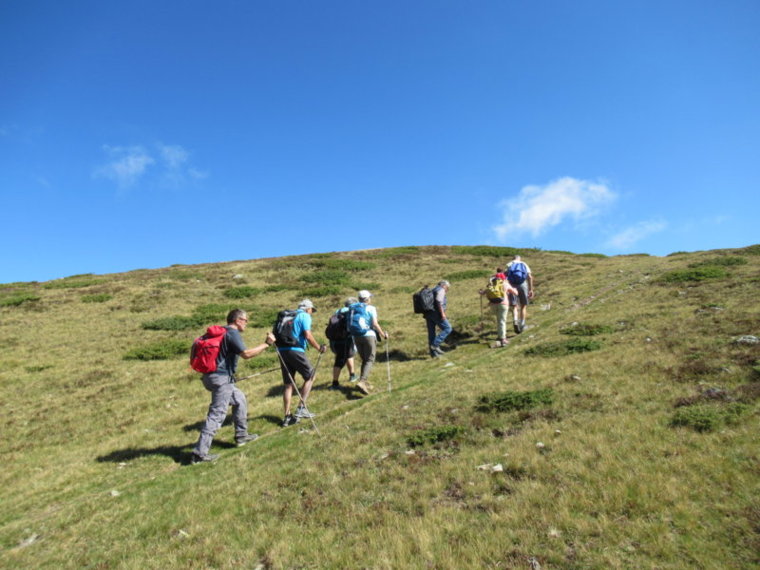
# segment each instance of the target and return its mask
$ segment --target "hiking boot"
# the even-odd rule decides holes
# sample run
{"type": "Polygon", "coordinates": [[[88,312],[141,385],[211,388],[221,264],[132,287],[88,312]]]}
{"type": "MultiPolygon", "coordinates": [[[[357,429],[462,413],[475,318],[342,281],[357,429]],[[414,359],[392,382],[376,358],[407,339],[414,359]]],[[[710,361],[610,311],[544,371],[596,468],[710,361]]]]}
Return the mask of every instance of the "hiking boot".
{"type": "Polygon", "coordinates": [[[221,456],[217,454],[207,454],[202,456],[195,453],[193,453],[191,459],[191,466],[199,463],[208,462],[212,462],[218,459],[221,456]]]}
{"type": "Polygon", "coordinates": [[[286,427],[294,425],[300,420],[291,414],[289,414],[284,417],[281,427],[286,427]]]}
{"type": "Polygon", "coordinates": [[[519,323],[518,322],[514,322],[513,327],[513,329],[516,334],[520,334],[521,332],[521,327],[519,323]]]}
{"type": "Polygon", "coordinates": [[[358,389],[362,394],[367,395],[369,394],[371,390],[371,386],[364,380],[360,380],[356,385],[358,389]]]}
{"type": "Polygon", "coordinates": [[[316,417],[316,414],[309,412],[304,406],[299,406],[296,411],[295,416],[296,419],[304,419],[304,418],[308,419],[316,417]]]}
{"type": "Polygon", "coordinates": [[[328,388],[328,390],[340,390],[340,386],[339,382],[333,382],[328,388]]]}
{"type": "Polygon", "coordinates": [[[445,354],[443,350],[439,346],[435,345],[430,345],[430,348],[431,354],[434,353],[440,355],[441,355],[445,354]]]}
{"type": "Polygon", "coordinates": [[[350,383],[354,383],[358,381],[358,377],[355,373],[350,375],[349,380],[350,383]]]}
{"type": "Polygon", "coordinates": [[[252,441],[255,441],[260,436],[257,434],[248,434],[242,437],[236,438],[236,443],[237,447],[241,447],[252,441]]]}

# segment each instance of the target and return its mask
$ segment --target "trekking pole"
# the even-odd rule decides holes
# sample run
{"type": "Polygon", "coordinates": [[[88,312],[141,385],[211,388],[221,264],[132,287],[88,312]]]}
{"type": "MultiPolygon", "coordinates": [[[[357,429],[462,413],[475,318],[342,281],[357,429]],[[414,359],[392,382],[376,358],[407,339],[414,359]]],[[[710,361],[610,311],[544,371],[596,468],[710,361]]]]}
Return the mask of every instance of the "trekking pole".
{"type": "Polygon", "coordinates": [[[388,392],[391,392],[392,387],[391,382],[391,374],[389,356],[389,339],[386,335],[386,362],[387,366],[388,384],[388,392]]]}
{"type": "Polygon", "coordinates": [[[309,418],[317,434],[321,436],[321,433],[318,428],[313,418],[306,405],[306,403],[301,395],[300,391],[298,389],[293,377],[287,367],[282,356],[279,351],[277,351],[278,357],[288,377],[288,379],[291,383],[299,399],[302,403],[304,408],[309,416],[309,418]]]}
{"type": "Polygon", "coordinates": [[[273,368],[268,370],[267,370],[256,373],[242,378],[237,378],[236,381],[237,382],[244,380],[245,380],[258,376],[272,372],[277,370],[277,368],[273,368]]]}

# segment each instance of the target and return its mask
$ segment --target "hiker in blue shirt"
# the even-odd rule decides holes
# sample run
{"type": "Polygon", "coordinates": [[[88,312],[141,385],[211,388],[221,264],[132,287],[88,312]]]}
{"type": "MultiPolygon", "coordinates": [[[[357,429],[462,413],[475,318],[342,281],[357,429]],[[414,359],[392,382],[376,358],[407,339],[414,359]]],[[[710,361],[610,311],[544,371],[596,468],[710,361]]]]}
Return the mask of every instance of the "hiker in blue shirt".
{"type": "Polygon", "coordinates": [[[452,332],[452,327],[449,322],[446,315],[447,303],[447,293],[450,287],[450,282],[443,280],[433,289],[435,310],[424,315],[427,324],[428,334],[428,342],[431,357],[436,358],[444,353],[440,345],[448,336],[452,332]],[[440,328],[440,332],[436,336],[436,327],[440,328]]]}
{"type": "Polygon", "coordinates": [[[226,417],[227,409],[232,404],[232,415],[235,428],[236,445],[241,446],[258,438],[258,434],[249,434],[247,422],[247,402],[245,394],[235,385],[235,374],[239,357],[247,359],[257,356],[274,343],[275,337],[268,332],[265,342],[255,347],[246,348],[241,336],[247,325],[248,319],[246,312],[240,309],[235,309],[228,314],[226,332],[219,349],[216,370],[202,376],[203,385],[211,394],[211,401],[206,419],[200,431],[199,438],[193,450],[191,464],[212,461],[220,457],[216,454],[210,454],[209,450],[214,436],[226,417]]]}
{"type": "Polygon", "coordinates": [[[525,330],[527,314],[527,306],[534,295],[533,280],[532,272],[527,264],[521,260],[521,255],[515,255],[513,259],[507,266],[507,279],[510,285],[517,289],[517,295],[510,294],[509,301],[513,311],[514,329],[515,333],[519,334],[525,330]]]}
{"type": "Polygon", "coordinates": [[[283,381],[285,386],[283,391],[284,413],[282,427],[293,425],[303,418],[311,418],[315,416],[306,408],[305,403],[313,385],[316,373],[305,353],[306,347],[310,345],[322,354],[326,351],[326,346],[318,343],[311,334],[312,314],[317,311],[311,300],[305,299],[299,303],[294,319],[292,323],[292,336],[295,342],[294,346],[284,346],[279,343],[277,349],[279,356],[283,381]],[[291,404],[296,372],[305,380],[300,392],[301,400],[295,414],[291,414],[291,404]]]}

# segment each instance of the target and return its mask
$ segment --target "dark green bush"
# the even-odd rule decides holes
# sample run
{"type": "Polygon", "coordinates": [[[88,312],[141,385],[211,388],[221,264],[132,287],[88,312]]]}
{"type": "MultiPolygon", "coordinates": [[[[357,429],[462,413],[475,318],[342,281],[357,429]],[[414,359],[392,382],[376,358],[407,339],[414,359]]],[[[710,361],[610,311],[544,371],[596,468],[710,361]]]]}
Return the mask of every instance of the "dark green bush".
{"type": "Polygon", "coordinates": [[[607,258],[607,256],[603,254],[597,253],[583,253],[577,255],[580,257],[601,258],[607,258]]]}
{"type": "Polygon", "coordinates": [[[145,346],[132,349],[125,354],[123,358],[126,360],[139,360],[146,361],[171,359],[183,355],[189,357],[190,346],[191,342],[187,341],[173,339],[169,339],[145,346]]]}
{"type": "Polygon", "coordinates": [[[713,279],[724,278],[728,276],[726,270],[721,267],[711,266],[703,266],[694,268],[682,270],[676,270],[666,273],[661,277],[661,281],[667,283],[697,282],[709,279],[713,279]]]}
{"type": "Polygon", "coordinates": [[[607,325],[580,323],[575,323],[561,328],[559,331],[562,334],[574,336],[592,336],[610,333],[614,331],[613,327],[607,325]]]}
{"type": "Polygon", "coordinates": [[[411,447],[417,447],[429,444],[434,444],[451,440],[466,432],[466,428],[462,426],[453,425],[451,426],[442,426],[425,429],[407,437],[407,444],[411,447]]]}
{"type": "Polygon", "coordinates": [[[512,391],[488,394],[480,397],[476,410],[483,412],[504,412],[529,409],[542,405],[551,405],[553,401],[553,390],[548,388],[539,390],[518,392],[512,391]]]}
{"type": "Polygon", "coordinates": [[[586,339],[575,338],[568,341],[550,343],[546,343],[532,347],[525,351],[525,355],[538,356],[562,356],[572,354],[598,350],[602,346],[600,342],[586,339]]]}

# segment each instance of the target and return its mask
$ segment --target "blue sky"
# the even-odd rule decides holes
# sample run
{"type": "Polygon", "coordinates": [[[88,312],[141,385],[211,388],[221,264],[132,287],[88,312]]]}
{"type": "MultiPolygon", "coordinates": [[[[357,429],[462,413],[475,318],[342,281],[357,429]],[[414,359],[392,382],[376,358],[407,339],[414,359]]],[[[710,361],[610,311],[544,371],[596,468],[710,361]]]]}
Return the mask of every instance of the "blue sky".
{"type": "Polygon", "coordinates": [[[41,281],[83,273],[107,273],[182,264],[409,245],[488,244],[608,254],[675,252],[746,246],[760,241],[756,223],[760,205],[760,4],[756,0],[624,1],[597,0],[493,1],[438,0],[116,1],[3,0],[0,4],[0,194],[3,210],[0,282],[41,281]]]}

